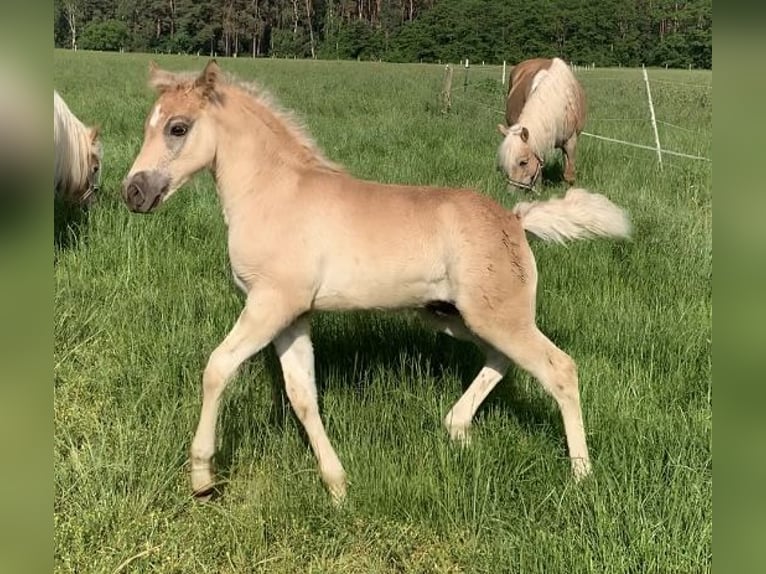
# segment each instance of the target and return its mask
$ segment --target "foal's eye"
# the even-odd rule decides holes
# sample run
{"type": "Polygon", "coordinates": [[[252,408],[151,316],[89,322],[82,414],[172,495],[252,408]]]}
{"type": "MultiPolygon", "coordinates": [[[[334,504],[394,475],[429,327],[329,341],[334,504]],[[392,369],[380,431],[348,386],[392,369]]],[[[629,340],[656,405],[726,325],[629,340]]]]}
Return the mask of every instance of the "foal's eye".
{"type": "Polygon", "coordinates": [[[523,167],[529,164],[528,160],[524,159],[526,160],[521,160],[519,163],[519,165],[523,167]]]}
{"type": "Polygon", "coordinates": [[[170,129],[170,134],[175,137],[182,137],[186,135],[188,130],[188,126],[184,124],[173,124],[170,129]]]}

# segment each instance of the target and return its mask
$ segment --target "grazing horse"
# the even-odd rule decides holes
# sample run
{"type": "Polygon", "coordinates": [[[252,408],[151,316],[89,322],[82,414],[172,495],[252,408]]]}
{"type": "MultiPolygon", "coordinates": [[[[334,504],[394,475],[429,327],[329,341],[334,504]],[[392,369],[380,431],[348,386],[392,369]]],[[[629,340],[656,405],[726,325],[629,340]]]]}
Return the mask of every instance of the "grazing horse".
{"type": "Polygon", "coordinates": [[[55,153],[54,170],[54,190],[66,200],[72,202],[87,203],[91,201],[99,187],[102,156],[102,147],[98,127],[88,127],[73,114],[61,96],[54,89],[54,149],[55,153]]]}
{"type": "Polygon", "coordinates": [[[246,303],[232,330],[211,354],[202,377],[203,398],[198,426],[190,450],[192,490],[201,498],[212,494],[215,484],[212,469],[219,404],[224,389],[242,362],[273,342],[281,364],[287,396],[306,432],[327,489],[338,502],[346,493],[345,471],[329,439],[319,414],[309,318],[313,311],[416,308],[436,328],[449,335],[476,342],[486,353],[486,362],[474,381],[445,417],[444,424],[453,439],[465,439],[476,410],[514,362],[534,375],[557,402],[562,414],[574,476],[579,480],[590,472],[575,362],[539,331],[535,323],[536,264],[524,231],[529,231],[545,240],[562,241],[598,236],[626,238],[631,228],[625,212],[603,196],[572,188],[562,199],[520,204],[508,211],[490,198],[471,190],[385,184],[357,179],[326,158],[292,116],[279,108],[263,89],[224,76],[213,59],[199,75],[172,73],[150,65],[150,84],[159,94],[145,122],[143,145],[123,183],[122,196],[131,211],[147,214],[164,202],[195,173],[206,168],[212,172],[227,226],[229,256],[235,282],[246,294],[246,303]]]}
{"type": "Polygon", "coordinates": [[[525,189],[532,190],[541,172],[546,156],[557,147],[563,151],[565,162],[564,180],[572,185],[575,179],[575,161],[577,138],[583,129],[586,118],[586,101],[584,91],[567,64],[559,58],[549,59],[536,58],[524,61],[516,65],[511,72],[506,103],[506,125],[498,124],[498,130],[505,137],[498,150],[498,159],[511,184],[525,189]]]}

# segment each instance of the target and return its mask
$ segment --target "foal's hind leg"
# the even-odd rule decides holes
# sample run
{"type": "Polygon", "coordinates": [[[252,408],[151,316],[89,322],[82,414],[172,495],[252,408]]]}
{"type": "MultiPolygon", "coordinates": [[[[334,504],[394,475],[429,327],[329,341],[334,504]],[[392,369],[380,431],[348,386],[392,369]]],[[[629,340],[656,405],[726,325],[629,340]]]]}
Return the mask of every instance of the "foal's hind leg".
{"type": "Polygon", "coordinates": [[[217,420],[220,398],[225,388],[241,364],[268,344],[274,336],[293,320],[295,314],[278,293],[270,291],[249,294],[246,304],[234,327],[220,345],[211,353],[203,375],[203,399],[199,422],[190,450],[191,460],[191,480],[193,491],[197,496],[207,496],[213,488],[212,459],[215,449],[217,420]]]}
{"type": "Polygon", "coordinates": [[[301,422],[308,436],[313,451],[317,459],[321,476],[336,503],[341,502],[345,496],[346,490],[345,472],[338,457],[329,440],[319,414],[314,372],[314,357],[310,334],[310,325],[308,317],[301,317],[286,329],[275,339],[274,344],[281,362],[287,395],[296,415],[301,422]]]}
{"type": "Polygon", "coordinates": [[[437,330],[458,339],[474,342],[484,351],[486,357],[485,364],[468,388],[447,414],[444,419],[444,424],[451,438],[465,444],[469,442],[469,432],[472,420],[481,404],[498,383],[502,380],[510,365],[508,359],[490,347],[469,330],[459,315],[438,315],[426,311],[421,314],[425,321],[437,330]]]}
{"type": "Polygon", "coordinates": [[[581,410],[576,366],[573,360],[556,346],[532,323],[515,328],[511,325],[499,324],[496,317],[504,314],[486,313],[479,316],[466,316],[466,321],[485,340],[523,369],[531,373],[556,400],[562,415],[573,474],[578,480],[588,475],[591,467],[586,441],[581,410]]]}
{"type": "Polygon", "coordinates": [[[472,420],[480,406],[489,394],[502,379],[508,370],[510,363],[507,358],[493,350],[488,349],[485,364],[464,393],[451,409],[445,417],[444,423],[452,439],[457,440],[465,444],[469,441],[469,432],[472,420]]]}
{"type": "Polygon", "coordinates": [[[578,481],[588,475],[591,467],[585,434],[580,402],[576,364],[569,356],[550,341],[536,326],[532,325],[526,330],[508,334],[497,342],[498,347],[518,365],[536,377],[547,392],[551,394],[558,404],[563,420],[573,474],[578,481]]]}

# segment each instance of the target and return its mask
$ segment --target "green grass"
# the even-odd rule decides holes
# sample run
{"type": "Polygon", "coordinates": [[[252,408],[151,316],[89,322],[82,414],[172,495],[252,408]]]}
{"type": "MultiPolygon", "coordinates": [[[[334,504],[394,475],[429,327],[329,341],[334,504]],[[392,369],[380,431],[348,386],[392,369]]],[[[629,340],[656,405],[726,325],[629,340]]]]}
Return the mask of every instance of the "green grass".
{"type": "MultiPolygon", "coordinates": [[[[231,327],[243,302],[229,275],[224,226],[210,176],[198,177],[153,216],[132,216],[119,199],[119,186],[141,144],[143,122],[154,98],[145,86],[148,56],[54,52],[54,85],[81,119],[102,124],[105,144],[105,171],[101,199],[86,217],[57,219],[54,274],[55,560],[57,572],[111,572],[132,557],[124,572],[706,572],[712,566],[712,284],[712,164],[669,157],[659,172],[654,152],[583,138],[579,147],[578,184],[603,193],[629,210],[636,230],[633,242],[584,242],[565,247],[531,241],[539,266],[538,324],[578,364],[586,429],[594,465],[593,479],[576,487],[570,478],[562,425],[554,403],[524,372],[512,371],[477,414],[471,448],[462,450],[449,442],[440,420],[481,365],[474,348],[428,332],[409,314],[359,313],[315,316],[314,337],[323,419],[350,479],[348,504],[336,511],[321,484],[312,455],[291,412],[272,396],[280,377],[270,350],[249,361],[228,389],[219,426],[218,472],[228,482],[221,499],[201,505],[190,497],[186,457],[200,408],[201,373],[209,354],[231,327]]],[[[441,66],[366,63],[218,59],[223,68],[266,85],[284,105],[298,111],[327,155],[360,177],[390,182],[473,186],[510,207],[515,201],[494,166],[503,97],[499,68],[472,68],[465,90],[462,69],[455,70],[455,102],[450,116],[440,114],[441,66]]],[[[667,149],[708,156],[712,153],[712,73],[651,70],[657,118],[686,129],[660,124],[667,149]]],[[[653,140],[640,70],[594,70],[579,72],[590,101],[590,132],[649,145],[653,140]]],[[[159,63],[171,69],[201,69],[206,58],[158,56],[159,63]]],[[[562,192],[565,185],[552,180],[543,191],[544,198],[562,192]]]]}

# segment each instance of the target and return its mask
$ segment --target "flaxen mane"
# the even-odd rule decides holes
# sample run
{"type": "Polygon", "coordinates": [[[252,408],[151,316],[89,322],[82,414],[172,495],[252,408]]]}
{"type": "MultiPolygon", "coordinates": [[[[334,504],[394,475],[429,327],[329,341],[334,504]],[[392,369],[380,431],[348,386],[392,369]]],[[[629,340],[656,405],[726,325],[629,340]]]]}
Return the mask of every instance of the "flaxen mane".
{"type": "Polygon", "coordinates": [[[521,62],[514,66],[510,74],[508,83],[509,87],[506,99],[506,123],[509,127],[518,122],[522,111],[531,93],[538,85],[544,74],[538,74],[542,70],[546,70],[552,65],[552,59],[536,58],[521,62]]]}
{"type": "Polygon", "coordinates": [[[572,132],[578,133],[583,129],[585,120],[585,105],[584,96],[575,77],[566,63],[556,57],[547,71],[541,73],[545,74],[536,84],[535,88],[530,94],[516,122],[529,130],[529,145],[538,155],[545,158],[558,145],[567,139],[572,132]]]}
{"type": "Polygon", "coordinates": [[[87,126],[74,115],[59,94],[54,89],[54,190],[66,199],[86,202],[98,186],[102,148],[98,135],[98,129],[87,126]]]}

